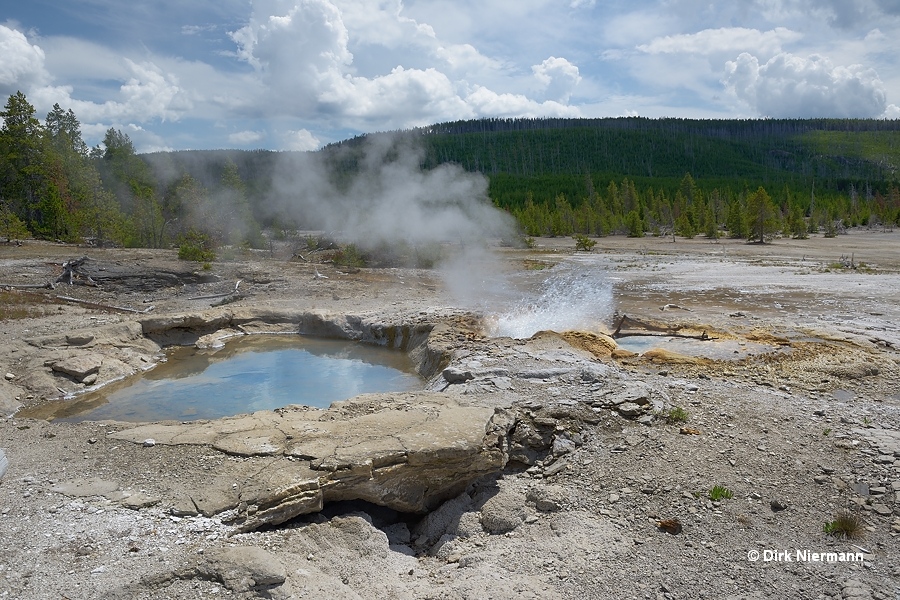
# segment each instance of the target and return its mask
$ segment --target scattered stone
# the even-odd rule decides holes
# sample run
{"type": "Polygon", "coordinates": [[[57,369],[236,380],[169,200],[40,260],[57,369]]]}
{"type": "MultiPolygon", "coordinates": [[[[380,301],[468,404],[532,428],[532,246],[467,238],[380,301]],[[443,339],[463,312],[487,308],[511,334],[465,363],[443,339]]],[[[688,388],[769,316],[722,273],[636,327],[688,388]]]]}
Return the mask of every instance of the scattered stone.
{"type": "Polygon", "coordinates": [[[657,527],[661,530],[672,535],[680,534],[683,530],[683,527],[678,518],[672,518],[666,519],[657,522],[657,527]]]}
{"type": "Polygon", "coordinates": [[[384,531],[388,538],[389,544],[394,545],[406,545],[410,543],[412,538],[409,528],[405,522],[399,522],[385,528],[384,531]]]}
{"type": "Polygon", "coordinates": [[[624,417],[635,417],[640,415],[644,412],[642,406],[632,402],[625,402],[618,405],[616,408],[620,415],[624,417]]]}
{"type": "Polygon", "coordinates": [[[610,374],[609,369],[602,365],[591,365],[591,366],[584,368],[581,373],[582,380],[587,383],[602,383],[608,381],[610,374]]]}
{"type": "Polygon", "coordinates": [[[10,372],[7,372],[5,375],[5,379],[8,381],[12,381],[12,380],[16,379],[16,375],[10,372]]]}
{"type": "Polygon", "coordinates": [[[487,500],[481,508],[481,516],[480,521],[485,531],[492,534],[502,534],[512,531],[524,522],[527,515],[524,506],[526,500],[517,494],[501,492],[487,500]]]}
{"type": "Polygon", "coordinates": [[[876,513],[882,516],[889,516],[893,514],[893,510],[889,507],[883,504],[877,503],[871,506],[872,510],[876,513]]]}
{"type": "MultiPolygon", "coordinates": [[[[468,494],[464,493],[456,497],[446,501],[423,518],[415,528],[411,535],[407,528],[408,541],[414,539],[417,546],[432,546],[444,535],[450,533],[457,533],[462,514],[475,510],[472,498],[468,494]]],[[[390,541],[392,534],[388,534],[390,541]]],[[[394,532],[395,537],[399,532],[394,532]]]]}
{"type": "Polygon", "coordinates": [[[850,579],[842,584],[841,589],[841,593],[843,600],[870,600],[873,598],[872,589],[864,583],[858,580],[850,579]]]}
{"type": "Polygon", "coordinates": [[[153,447],[157,444],[156,443],[155,439],[151,438],[147,438],[142,442],[143,447],[153,447]]]}
{"type": "Polygon", "coordinates": [[[189,496],[183,495],[178,498],[170,509],[170,514],[181,517],[188,516],[195,516],[200,514],[200,512],[192,499],[189,496]]]}
{"type": "Polygon", "coordinates": [[[83,382],[89,376],[95,374],[100,370],[103,360],[103,356],[88,352],[70,357],[53,363],[50,368],[54,371],[65,374],[71,377],[77,382],[83,382]]]}
{"type": "Polygon", "coordinates": [[[286,579],[286,572],[282,563],[272,554],[260,547],[238,547],[208,550],[204,554],[206,561],[197,568],[200,573],[221,582],[226,588],[236,593],[263,592],[283,584],[286,579]]]}
{"type": "Polygon", "coordinates": [[[815,483],[820,485],[828,482],[832,479],[828,476],[826,475],[818,475],[813,477],[813,479],[815,483]]]}
{"type": "Polygon", "coordinates": [[[160,498],[158,497],[148,495],[141,492],[137,492],[124,497],[119,502],[120,505],[126,508],[137,510],[150,507],[160,503],[160,498]]]}
{"type": "Polygon", "coordinates": [[[4,451],[0,448],[0,478],[1,480],[7,471],[9,466],[9,462],[6,456],[4,451]]]}
{"type": "Polygon", "coordinates": [[[529,502],[533,503],[538,511],[545,512],[555,512],[561,510],[564,500],[567,495],[565,489],[557,485],[552,485],[546,486],[540,485],[532,488],[527,492],[526,498],[529,502]]]}
{"type": "Polygon", "coordinates": [[[555,436],[552,447],[552,453],[557,456],[559,456],[570,453],[575,451],[577,447],[574,441],[566,437],[560,436],[555,436]]]}
{"type": "Polygon", "coordinates": [[[873,460],[877,464],[892,464],[896,461],[893,455],[888,455],[880,455],[873,460]]]}
{"type": "Polygon", "coordinates": [[[779,512],[785,510],[787,507],[787,505],[778,499],[772,499],[770,502],[770,509],[774,512],[779,512]]]}
{"type": "Polygon", "coordinates": [[[603,397],[602,404],[606,406],[619,406],[627,403],[639,406],[643,406],[650,403],[651,393],[650,387],[641,382],[631,382],[621,389],[608,393],[603,397]]]}
{"type": "Polygon", "coordinates": [[[864,497],[869,496],[869,488],[868,484],[862,483],[850,483],[850,489],[860,496],[864,497]]]}
{"type": "Polygon", "coordinates": [[[569,464],[567,458],[559,458],[552,464],[544,469],[543,474],[545,478],[553,477],[564,470],[569,464]]]}
{"type": "Polygon", "coordinates": [[[451,384],[460,384],[474,379],[475,377],[471,371],[461,369],[454,367],[448,367],[443,370],[442,375],[445,380],[446,381],[451,384]]]}

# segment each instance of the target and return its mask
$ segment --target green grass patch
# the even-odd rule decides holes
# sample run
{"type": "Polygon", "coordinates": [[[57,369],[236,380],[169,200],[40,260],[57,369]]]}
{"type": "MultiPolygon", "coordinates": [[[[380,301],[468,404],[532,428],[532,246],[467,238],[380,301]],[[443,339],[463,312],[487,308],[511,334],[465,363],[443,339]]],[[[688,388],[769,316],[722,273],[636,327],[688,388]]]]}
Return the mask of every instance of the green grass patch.
{"type": "Polygon", "coordinates": [[[713,501],[719,501],[725,499],[729,499],[733,497],[733,492],[725,486],[717,484],[710,489],[708,493],[709,499],[713,501]]]}
{"type": "Polygon", "coordinates": [[[665,417],[666,421],[670,423],[683,423],[688,421],[689,417],[687,411],[683,408],[679,406],[674,406],[666,412],[665,417]]]}

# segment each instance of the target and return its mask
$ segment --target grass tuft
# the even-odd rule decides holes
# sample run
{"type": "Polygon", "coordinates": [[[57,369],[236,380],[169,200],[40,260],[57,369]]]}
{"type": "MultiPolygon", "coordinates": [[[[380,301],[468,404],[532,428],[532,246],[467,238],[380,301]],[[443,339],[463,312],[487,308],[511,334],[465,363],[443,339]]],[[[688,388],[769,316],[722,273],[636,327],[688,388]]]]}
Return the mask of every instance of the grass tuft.
{"type": "Polygon", "coordinates": [[[665,415],[667,422],[672,423],[683,423],[688,421],[689,417],[688,413],[683,407],[677,406],[673,406],[665,415]]]}
{"type": "Polygon", "coordinates": [[[824,528],[825,533],[836,537],[851,538],[856,538],[861,536],[863,531],[863,521],[859,515],[849,510],[845,510],[837,511],[832,521],[825,523],[824,528]]]}
{"type": "Polygon", "coordinates": [[[708,495],[709,499],[713,501],[719,501],[725,499],[729,499],[733,497],[733,492],[723,485],[718,484],[709,490],[708,495]]]}

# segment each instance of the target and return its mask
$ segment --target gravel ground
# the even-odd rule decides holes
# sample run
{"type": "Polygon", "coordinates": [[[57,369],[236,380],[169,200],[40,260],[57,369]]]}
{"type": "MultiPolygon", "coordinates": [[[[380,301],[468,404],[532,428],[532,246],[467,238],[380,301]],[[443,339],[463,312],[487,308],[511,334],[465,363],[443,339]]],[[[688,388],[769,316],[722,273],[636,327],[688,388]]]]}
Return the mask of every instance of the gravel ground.
{"type": "MultiPolygon", "coordinates": [[[[290,258],[289,248],[195,270],[168,251],[93,249],[35,243],[0,249],[0,284],[41,284],[58,276],[61,262],[84,255],[99,287],[77,285],[5,293],[2,308],[21,311],[0,323],[0,404],[35,409],[83,386],[42,366],[48,354],[37,338],[133,322],[137,313],[62,300],[59,296],[160,315],[201,310],[220,300],[197,298],[231,291],[240,279],[239,293],[227,297],[236,309],[284,307],[450,323],[459,330],[450,365],[475,377],[451,386],[439,375],[427,384],[464,402],[514,410],[522,424],[543,435],[548,447],[523,457],[428,515],[404,515],[363,503],[329,504],[322,513],[263,531],[236,534],[219,516],[176,516],[165,502],[153,502],[177,485],[225,485],[238,458],[202,446],[180,447],[176,452],[117,441],[107,434],[123,426],[109,423],[59,423],[14,415],[0,421],[0,444],[10,464],[0,483],[0,597],[9,598],[512,598],[900,598],[900,302],[900,233],[859,231],[833,239],[779,240],[763,246],[724,241],[603,238],[591,254],[574,252],[572,239],[540,239],[532,250],[501,250],[503,270],[532,290],[563,268],[603,273],[611,294],[599,294],[592,329],[611,332],[622,315],[682,333],[708,332],[714,360],[661,353],[604,355],[571,337],[543,334],[529,340],[491,337],[492,323],[524,306],[507,294],[507,305],[459,304],[437,272],[396,269],[363,269],[352,274],[290,258]],[[666,406],[648,425],[623,411],[625,400],[643,395],[666,406]],[[825,527],[846,514],[852,537],[826,533],[825,527]]],[[[155,354],[159,346],[140,338],[120,348],[123,372],[155,354]]],[[[653,337],[654,345],[673,350],[682,339],[653,337]]]]}

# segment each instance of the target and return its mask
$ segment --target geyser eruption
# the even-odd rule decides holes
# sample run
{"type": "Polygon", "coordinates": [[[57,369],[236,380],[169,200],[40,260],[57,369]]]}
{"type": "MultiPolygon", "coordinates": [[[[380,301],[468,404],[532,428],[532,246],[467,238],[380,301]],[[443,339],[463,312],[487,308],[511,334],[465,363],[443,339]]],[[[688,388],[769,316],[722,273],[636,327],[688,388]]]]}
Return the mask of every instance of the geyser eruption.
{"type": "Polygon", "coordinates": [[[573,330],[599,331],[601,323],[607,322],[613,311],[613,298],[612,285],[604,269],[583,263],[558,264],[543,282],[537,292],[526,293],[511,305],[506,305],[502,312],[489,313],[490,335],[517,338],[527,338],[542,330],[564,331],[573,330]]]}

